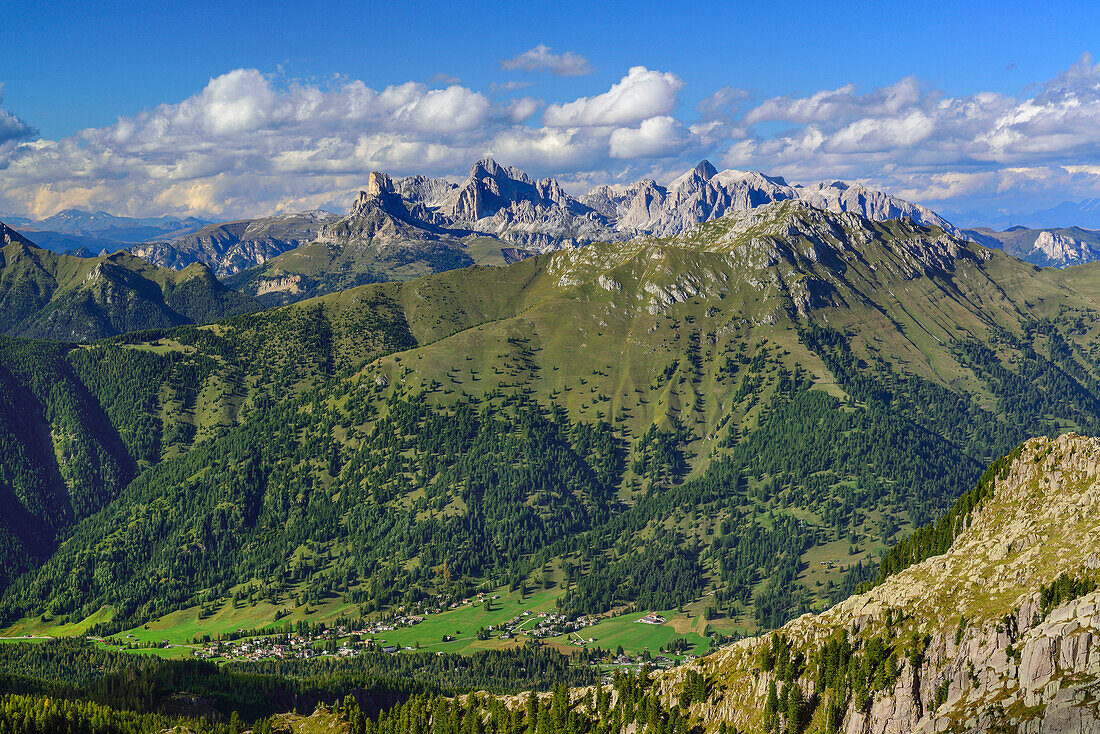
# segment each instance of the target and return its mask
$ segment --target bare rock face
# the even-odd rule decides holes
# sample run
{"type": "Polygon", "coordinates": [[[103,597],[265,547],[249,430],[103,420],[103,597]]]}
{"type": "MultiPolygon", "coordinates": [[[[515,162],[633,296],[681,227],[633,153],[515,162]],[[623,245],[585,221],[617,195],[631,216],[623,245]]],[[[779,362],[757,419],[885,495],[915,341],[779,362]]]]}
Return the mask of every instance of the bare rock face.
{"type": "Polygon", "coordinates": [[[1046,261],[1063,266],[1095,260],[1100,253],[1092,246],[1085,242],[1076,239],[1064,233],[1054,232],[1044,230],[1038,234],[1029,254],[1033,255],[1039,255],[1046,261]]]}
{"type": "Polygon", "coordinates": [[[490,158],[475,163],[465,181],[453,191],[436,211],[454,228],[484,235],[490,235],[530,250],[541,251],[578,246],[614,235],[612,223],[605,215],[568,195],[558,182],[552,179],[533,180],[518,169],[501,166],[490,158]]]}
{"type": "Polygon", "coordinates": [[[767,203],[795,198],[796,192],[781,179],[768,177],[754,172],[717,171],[709,161],[704,160],[665,187],[652,180],[644,180],[627,187],[602,186],[579,198],[583,203],[615,220],[615,238],[622,238],[644,234],[663,236],[676,235],[698,224],[716,219],[733,212],[745,211],[767,203]]]}
{"type": "Polygon", "coordinates": [[[278,215],[261,219],[245,220],[205,226],[196,232],[171,241],[158,241],[132,245],[128,248],[132,254],[158,266],[180,269],[197,262],[208,265],[218,277],[224,277],[261,264],[287,251],[315,240],[324,225],[337,219],[336,215],[321,210],[278,215]]]}
{"type": "Polygon", "coordinates": [[[440,233],[439,228],[428,222],[428,212],[423,203],[408,204],[398,192],[391,178],[383,172],[372,172],[368,179],[367,188],[361,192],[347,215],[322,227],[317,236],[317,241],[355,247],[383,249],[400,242],[435,239],[440,233]]]}
{"type": "Polygon", "coordinates": [[[899,199],[884,192],[868,189],[859,184],[850,184],[840,181],[834,181],[829,183],[820,183],[798,189],[798,197],[817,208],[835,212],[856,212],[869,219],[880,221],[905,217],[922,224],[938,227],[955,236],[961,237],[962,233],[940,216],[928,208],[899,199]]]}
{"type": "Polygon", "coordinates": [[[192,235],[165,242],[153,242],[132,246],[131,252],[158,265],[180,268],[194,262],[208,263],[221,278],[261,264],[290,249],[317,241],[364,248],[434,241],[452,250],[468,237],[490,237],[500,240],[505,261],[523,255],[582,246],[599,241],[622,241],[641,236],[675,237],[705,223],[779,202],[795,200],[835,213],[855,213],[872,220],[906,217],[958,236],[956,229],[932,211],[880,192],[838,182],[802,187],[789,185],[784,179],[750,171],[718,170],[706,159],[665,186],[647,178],[629,185],[602,186],[574,198],[554,178],[533,179],[522,171],[487,158],[475,163],[463,183],[417,175],[394,180],[383,172],[372,172],[346,216],[340,217],[322,211],[207,226],[192,235]]]}
{"type": "Polygon", "coordinates": [[[442,206],[458,186],[444,179],[416,175],[403,178],[394,182],[395,189],[404,200],[413,204],[422,204],[430,209],[442,206]]]}
{"type": "Polygon", "coordinates": [[[965,234],[975,241],[991,247],[1001,249],[1030,263],[1045,267],[1063,267],[1100,260],[1100,231],[1074,227],[1051,229],[1030,229],[1019,225],[1000,232],[987,228],[966,229],[965,234]]]}

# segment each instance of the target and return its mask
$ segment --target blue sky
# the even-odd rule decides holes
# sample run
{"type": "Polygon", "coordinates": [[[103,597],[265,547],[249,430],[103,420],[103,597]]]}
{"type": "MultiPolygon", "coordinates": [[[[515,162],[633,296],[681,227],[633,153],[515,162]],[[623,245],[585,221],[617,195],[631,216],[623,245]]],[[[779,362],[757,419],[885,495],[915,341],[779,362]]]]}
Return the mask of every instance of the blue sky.
{"type": "Polygon", "coordinates": [[[940,208],[994,211],[1100,196],[1100,111],[1090,134],[1089,115],[1100,108],[1100,68],[1088,53],[1100,53],[1100,11],[1095,3],[744,3],[679,5],[675,3],[339,3],[318,10],[315,3],[111,3],[107,9],[77,3],[8,1],[5,11],[5,49],[0,71],[0,212],[45,215],[69,205],[132,214],[180,213],[225,216],[313,206],[339,208],[371,169],[459,176],[483,153],[563,180],[571,190],[644,176],[669,178],[704,155],[721,167],[756,168],[801,182],[830,178],[857,179],[940,208]]]}

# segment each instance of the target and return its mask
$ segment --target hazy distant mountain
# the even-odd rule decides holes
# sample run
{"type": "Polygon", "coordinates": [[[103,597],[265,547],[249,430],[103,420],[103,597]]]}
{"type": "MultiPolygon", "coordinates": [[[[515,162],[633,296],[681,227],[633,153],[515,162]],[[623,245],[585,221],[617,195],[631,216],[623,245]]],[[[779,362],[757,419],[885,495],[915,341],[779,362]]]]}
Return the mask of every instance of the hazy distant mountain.
{"type": "Polygon", "coordinates": [[[36,220],[26,217],[14,216],[4,218],[9,226],[17,228],[33,240],[37,246],[56,252],[75,254],[82,250],[80,255],[110,253],[126,248],[132,243],[144,242],[150,239],[171,239],[191,233],[205,226],[209,222],[192,217],[182,218],[167,216],[152,218],[135,218],[115,216],[104,212],[86,212],[70,208],[45,219],[36,220]]]}
{"type": "Polygon", "coordinates": [[[23,227],[19,228],[28,234],[39,247],[56,252],[82,257],[91,257],[105,252],[110,253],[123,249],[127,249],[130,244],[122,241],[77,234],[69,234],[47,230],[38,230],[23,227]]]}
{"type": "Polygon", "coordinates": [[[999,248],[1030,263],[1042,266],[1064,267],[1089,262],[1100,259],[1100,232],[1079,227],[1034,229],[1018,226],[1000,232],[987,228],[964,229],[964,235],[986,246],[999,248]]]}
{"type": "Polygon", "coordinates": [[[1047,228],[1070,224],[1091,229],[1100,229],[1100,199],[1093,198],[1077,202],[1065,202],[1049,208],[1035,212],[1017,222],[1026,226],[1047,228]]]}
{"type": "Polygon", "coordinates": [[[118,242],[132,243],[143,242],[156,238],[170,239],[196,231],[210,222],[193,217],[182,218],[169,216],[150,218],[136,218],[116,216],[105,212],[90,212],[68,209],[41,220],[33,220],[23,217],[9,217],[6,221],[22,230],[36,232],[40,231],[93,238],[118,242]]]}
{"type": "Polygon", "coordinates": [[[973,210],[963,211],[942,210],[941,213],[957,225],[966,228],[986,228],[1002,231],[1017,227],[1036,229],[1053,229],[1075,226],[1087,229],[1100,230],[1100,199],[1087,199],[1078,202],[1066,201],[1052,207],[1030,212],[1006,212],[990,213],[973,210]]]}

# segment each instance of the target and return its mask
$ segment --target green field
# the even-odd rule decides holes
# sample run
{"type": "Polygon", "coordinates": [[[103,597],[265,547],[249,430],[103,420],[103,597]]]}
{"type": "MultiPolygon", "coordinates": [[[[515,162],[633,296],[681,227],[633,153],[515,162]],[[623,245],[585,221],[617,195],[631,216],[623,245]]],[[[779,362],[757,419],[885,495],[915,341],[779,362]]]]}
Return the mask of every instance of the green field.
{"type": "MultiPolygon", "coordinates": [[[[709,641],[697,632],[678,632],[683,622],[688,621],[685,616],[672,609],[657,613],[669,620],[660,626],[637,622],[649,612],[638,612],[604,620],[595,625],[580,632],[586,639],[590,638],[594,641],[585,645],[589,647],[596,646],[614,651],[620,644],[626,653],[640,653],[647,649],[656,656],[659,649],[676,638],[685,638],[693,647],[686,651],[700,656],[708,650],[709,641]]],[[[576,640],[576,636],[571,635],[572,639],[576,640]]]]}
{"type": "MultiPolygon", "coordinates": [[[[391,644],[440,652],[467,653],[482,649],[503,649],[523,644],[528,638],[521,630],[533,628],[542,613],[555,612],[557,600],[566,592],[557,587],[521,596],[520,592],[503,589],[490,593],[492,608],[487,611],[484,604],[475,600],[438,614],[427,615],[421,623],[375,634],[372,638],[380,644],[391,644]],[[477,633],[480,628],[499,625],[526,612],[530,613],[518,634],[510,639],[501,639],[497,630],[486,640],[477,640],[477,633]],[[444,642],[444,635],[455,639],[444,642]]],[[[189,644],[194,638],[283,625],[288,621],[334,622],[340,615],[353,613],[355,609],[337,600],[305,613],[301,608],[276,621],[274,606],[263,604],[235,609],[229,606],[202,620],[198,608],[183,610],[113,636],[112,639],[135,644],[167,643],[173,647],[127,649],[133,653],[168,658],[190,657],[195,648],[189,644]]],[[[629,654],[640,654],[647,649],[653,654],[673,639],[684,638],[693,646],[687,651],[702,655],[708,648],[709,641],[701,634],[703,623],[698,611],[691,604],[685,613],[670,609],[660,613],[668,620],[663,626],[638,623],[646,611],[599,619],[599,623],[576,632],[543,639],[547,643],[567,654],[580,648],[614,650],[620,645],[629,654]]],[[[17,635],[65,636],[82,635],[87,625],[51,626],[40,621],[34,625],[24,622],[5,631],[1,641],[19,641],[17,635]]],[[[104,649],[118,649],[114,645],[99,643],[104,649]]],[[[722,619],[713,623],[718,630],[722,619]]]]}

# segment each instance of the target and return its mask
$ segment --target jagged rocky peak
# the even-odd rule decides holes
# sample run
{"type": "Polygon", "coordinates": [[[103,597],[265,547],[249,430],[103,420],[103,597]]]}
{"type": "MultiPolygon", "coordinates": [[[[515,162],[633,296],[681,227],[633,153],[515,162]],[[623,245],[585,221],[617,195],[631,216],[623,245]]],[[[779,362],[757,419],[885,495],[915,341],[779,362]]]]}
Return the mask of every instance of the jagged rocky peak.
{"type": "Polygon", "coordinates": [[[457,187],[459,186],[443,178],[432,178],[421,175],[412,175],[394,181],[394,186],[396,190],[405,201],[411,204],[422,204],[430,208],[442,206],[457,187]]]}
{"type": "Polygon", "coordinates": [[[1038,234],[1028,255],[1041,255],[1050,262],[1063,265],[1079,262],[1086,262],[1095,259],[1096,252],[1088,243],[1078,240],[1067,234],[1045,230],[1038,234]]]}
{"type": "Polygon", "coordinates": [[[709,181],[718,171],[709,160],[704,159],[697,164],[693,170],[697,172],[703,179],[709,181]]]}
{"type": "Polygon", "coordinates": [[[534,181],[524,172],[516,168],[502,166],[490,157],[474,164],[467,179],[457,188],[443,208],[445,214],[458,221],[473,222],[490,217],[514,204],[526,202],[536,207],[552,207],[573,208],[578,202],[567,194],[556,180],[548,178],[534,181]]]}
{"type": "Polygon", "coordinates": [[[671,182],[667,188],[670,191],[686,188],[698,188],[706,186],[718,172],[717,170],[708,160],[704,159],[693,168],[689,170],[671,182]]]}
{"type": "Polygon", "coordinates": [[[357,200],[349,212],[349,216],[357,216],[374,207],[381,207],[389,211],[407,211],[403,199],[396,191],[392,179],[384,172],[372,171],[369,176],[366,189],[361,191],[357,200]]]}
{"type": "Polygon", "coordinates": [[[962,236],[961,232],[942,217],[926,207],[906,201],[882,191],[870,189],[859,183],[850,183],[837,180],[797,188],[798,196],[819,208],[835,212],[848,211],[858,212],[871,219],[880,221],[905,217],[926,225],[938,226],[956,236],[962,236]]]}

